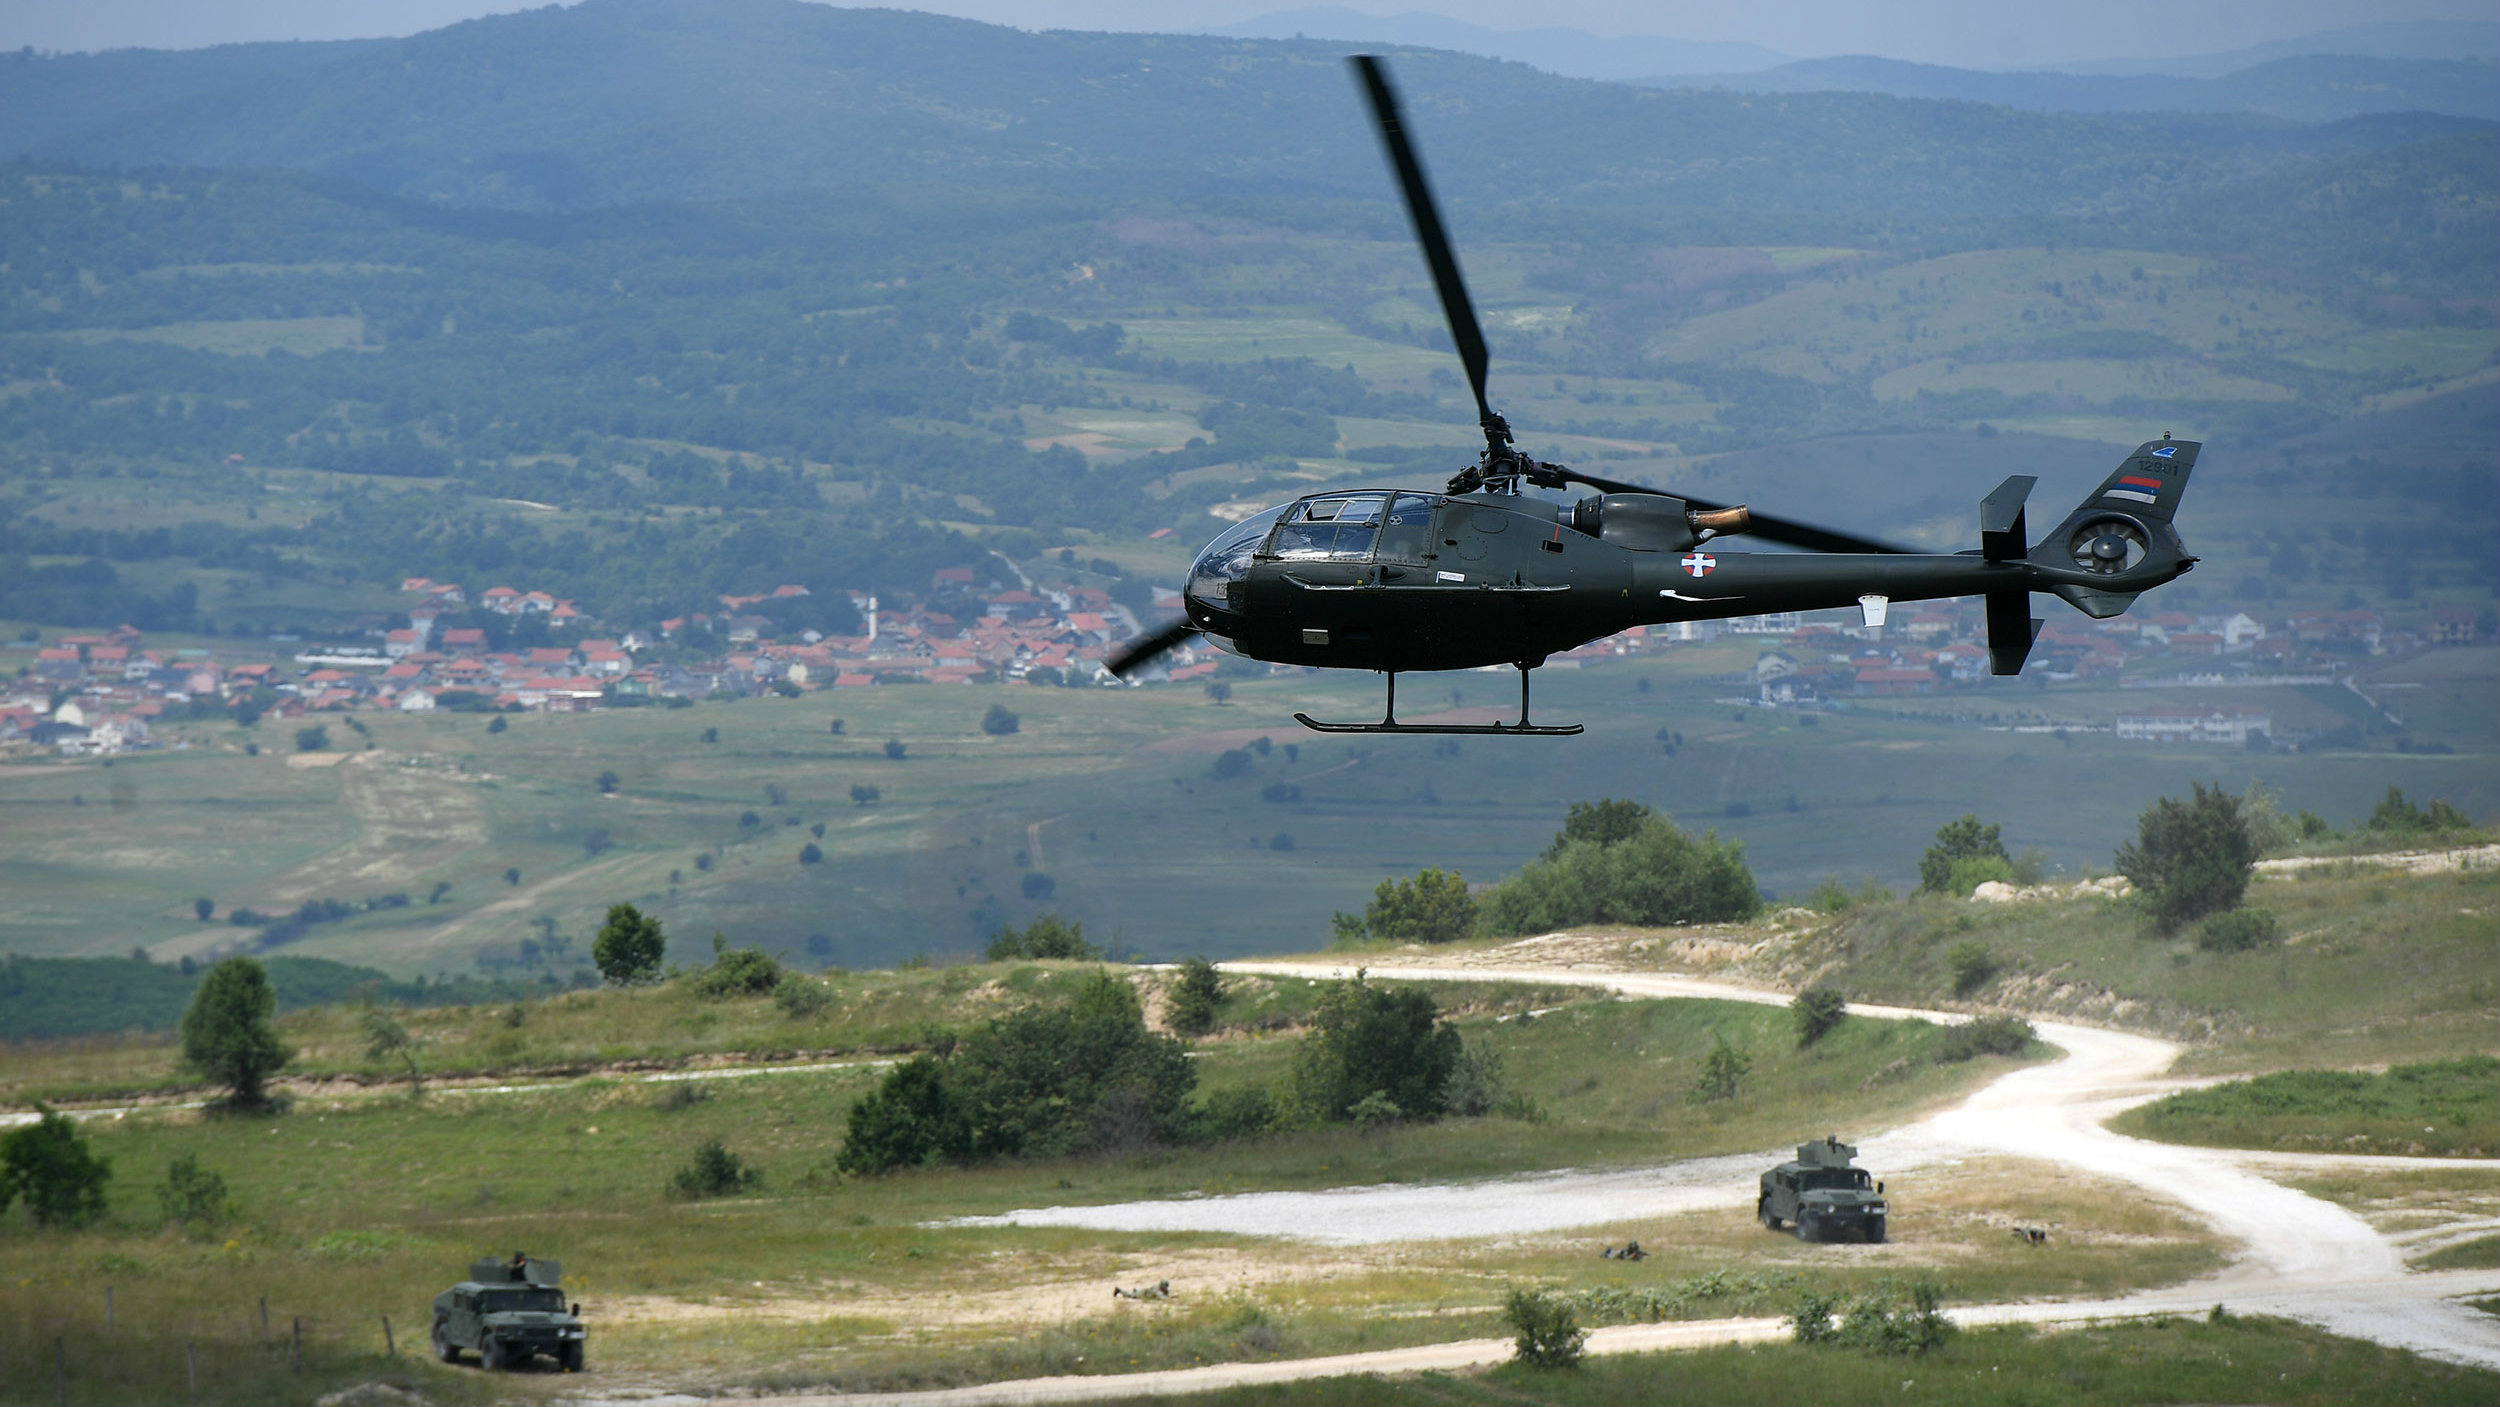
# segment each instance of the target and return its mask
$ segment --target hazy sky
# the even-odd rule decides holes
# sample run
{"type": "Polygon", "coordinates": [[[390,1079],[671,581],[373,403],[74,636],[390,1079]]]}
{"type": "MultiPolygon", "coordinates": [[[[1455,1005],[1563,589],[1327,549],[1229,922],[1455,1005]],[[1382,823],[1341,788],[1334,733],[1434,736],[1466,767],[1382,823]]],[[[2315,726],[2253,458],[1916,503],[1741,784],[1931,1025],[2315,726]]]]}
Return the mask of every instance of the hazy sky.
{"type": "MultiPolygon", "coordinates": [[[[1347,7],[1381,15],[1425,10],[1498,30],[1560,25],[1608,35],[1643,34],[1694,40],[1744,40],[1802,57],[1858,52],[1979,68],[2140,55],[2183,55],[2221,51],[2346,25],[2404,19],[2491,19],[2500,14],[2496,0],[1740,0],[1398,0],[1336,0],[1347,7]]],[[[189,47],[248,40],[404,35],[471,17],[531,7],[506,0],[0,0],[0,48],[83,50],[116,47],[189,47]]],[[[1311,0],[936,0],[909,7],[1022,27],[1168,31],[1227,24],[1272,12],[1302,8],[1311,0]]]]}

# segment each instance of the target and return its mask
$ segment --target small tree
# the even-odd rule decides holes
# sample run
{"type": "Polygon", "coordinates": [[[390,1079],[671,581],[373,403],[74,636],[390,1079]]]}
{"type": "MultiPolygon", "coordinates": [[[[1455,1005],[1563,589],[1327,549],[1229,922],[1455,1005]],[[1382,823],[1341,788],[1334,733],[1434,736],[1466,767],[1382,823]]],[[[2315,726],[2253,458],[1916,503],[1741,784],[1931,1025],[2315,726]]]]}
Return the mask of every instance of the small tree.
{"type": "Polygon", "coordinates": [[[596,779],[597,790],[603,795],[613,794],[618,788],[621,780],[614,770],[603,770],[596,779]]]}
{"type": "Polygon", "coordinates": [[[1166,1021],[1174,1031],[1191,1036],[1207,1034],[1215,1028],[1223,992],[1222,979],[1215,965],[1202,955],[1183,961],[1166,1001],[1166,1021]]]}
{"type": "Polygon", "coordinates": [[[883,753],[890,760],[903,760],[907,754],[907,745],[898,739],[889,739],[883,746],[883,753]]]}
{"type": "Polygon", "coordinates": [[[1697,1104],[1732,1101],[1738,1096],[1740,1082],[1752,1065],[1751,1057],[1728,1042],[1722,1033],[1714,1036],[1714,1044],[1689,1092],[1690,1101],[1697,1104]]]}
{"type": "Polygon", "coordinates": [[[1827,985],[1819,985],[1802,990],[1790,1003],[1796,1026],[1800,1048],[1812,1046],[1841,1023],[1846,1014],[1845,997],[1838,988],[1827,985]]]}
{"type": "Polygon", "coordinates": [[[1518,1361],[1540,1369],[1565,1369],[1577,1367],[1584,1356],[1587,1332],[1579,1327],[1573,1310],[1562,1298],[1539,1291],[1514,1286],[1505,1297],[1504,1314],[1516,1334],[1515,1351],[1518,1361]]]}
{"type": "Polygon", "coordinates": [[[724,935],[716,933],[713,939],[714,961],[693,978],[693,988],[700,995],[711,997],[751,996],[772,992],[781,979],[783,971],[776,957],[756,947],[728,948],[724,935]]]}
{"type": "Polygon", "coordinates": [[[1574,802],[1568,809],[1564,824],[1544,853],[1543,859],[1551,860],[1557,857],[1565,846],[1578,840],[1603,845],[1611,845],[1634,837],[1655,813],[1649,806],[1629,800],[1602,799],[1595,802],[1574,802]]]}
{"type": "Polygon", "coordinates": [[[1372,937],[1386,941],[1440,943],[1465,938],[1472,926],[1475,906],[1460,872],[1427,868],[1410,880],[1382,880],[1365,912],[1365,925],[1372,937]]]}
{"type": "Polygon", "coordinates": [[[197,920],[205,922],[210,919],[214,911],[214,901],[206,897],[200,897],[193,900],[193,906],[197,920]]]}
{"type": "Polygon", "coordinates": [[[873,805],[881,799],[881,791],[877,786],[865,784],[855,784],[849,790],[849,795],[856,805],[864,808],[873,805]]]}
{"type": "Polygon", "coordinates": [[[812,866],[822,862],[824,856],[821,847],[811,842],[804,845],[798,853],[798,861],[803,865],[812,866]]]}
{"type": "Polygon", "coordinates": [[[200,1167],[196,1155],[184,1154],[169,1163],[165,1181],[156,1189],[160,1207],[166,1221],[179,1224],[212,1224],[225,1218],[231,1211],[231,1202],[225,1182],[217,1173],[200,1167]]]}
{"type": "Polygon", "coordinates": [[[379,1007],[369,1007],[364,1011],[362,1022],[367,1057],[371,1060],[404,1064],[412,1098],[423,1094],[418,1057],[419,1043],[391,1013],[379,1007]]]}
{"type": "Polygon", "coordinates": [[[673,1174],[670,1190],[679,1198],[694,1199],[736,1195],[753,1189],[762,1183],[761,1171],[727,1149],[723,1140],[713,1138],[699,1145],[690,1163],[673,1174]]]}
{"type": "Polygon", "coordinates": [[[295,743],[299,752],[312,752],[322,750],[328,746],[329,738],[326,726],[313,725],[300,728],[295,733],[295,743]]]}
{"type": "Polygon", "coordinates": [[[1211,702],[1219,706],[1227,705],[1234,690],[1229,682],[1218,680],[1209,683],[1205,688],[1205,693],[1211,702]]]}
{"type": "Polygon", "coordinates": [[[0,1136],[0,1213],[19,1197],[25,1198],[30,1216],[38,1226],[75,1228],[100,1219],[105,1209],[104,1189],[111,1176],[111,1159],[93,1154],[74,1122],[39,1102],[37,1122],[0,1136]]]}
{"type": "Polygon", "coordinates": [[[274,1031],[275,995],[262,964],[239,955],[219,962],[203,977],[180,1024],[183,1060],[191,1069],[229,1090],[225,1106],[243,1111],[266,1107],[266,1081],[292,1058],[293,1052],[274,1031]]]}
{"type": "Polygon", "coordinates": [[[1377,1094],[1408,1117],[1428,1119],[1443,1113],[1451,1075],[1463,1049],[1460,1035],[1443,1020],[1432,994],[1422,987],[1374,988],[1359,971],[1354,979],[1328,984],[1317,1003],[1311,1032],[1295,1052],[1292,1078],[1295,1099],[1307,1116],[1320,1121],[1343,1121],[1364,1099],[1377,1094]]]}
{"type": "Polygon", "coordinates": [[[992,704],[981,721],[981,728],[984,733],[993,736],[1002,736],[1018,733],[1021,719],[1002,704],[992,704]]]}
{"type": "Polygon", "coordinates": [[[640,985],[656,979],[665,956],[666,940],[661,924],[629,904],[612,905],[593,945],[592,959],[605,981],[616,986],[640,985]]]}
{"type": "Polygon", "coordinates": [[[2221,789],[2194,782],[2192,798],[2184,802],[2163,796],[2139,818],[2139,838],[2122,845],[2116,853],[2115,868],[2145,894],[2157,922],[2164,931],[2238,906],[2250,880],[2257,849],[2242,816],[2240,799],[2221,789]]]}
{"type": "Polygon", "coordinates": [[[2012,865],[2000,839],[2000,825],[1982,825],[1973,813],[1967,815],[1940,828],[1920,860],[1921,889],[1928,892],[1953,893],[1956,884],[1955,867],[1959,862],[1992,859],[2006,866],[2003,875],[1985,871],[1971,880],[1972,887],[1986,878],[2011,878],[2012,865]]]}

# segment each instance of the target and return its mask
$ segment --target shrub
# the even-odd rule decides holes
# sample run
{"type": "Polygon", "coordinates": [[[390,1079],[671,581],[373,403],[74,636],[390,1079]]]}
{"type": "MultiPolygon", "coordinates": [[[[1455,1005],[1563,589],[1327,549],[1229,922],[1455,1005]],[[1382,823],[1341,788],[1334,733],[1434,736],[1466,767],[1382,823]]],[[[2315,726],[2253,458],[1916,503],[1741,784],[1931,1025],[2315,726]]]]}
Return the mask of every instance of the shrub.
{"type": "Polygon", "coordinates": [[[836,1161],[840,1172],[868,1175],[967,1157],[971,1143],[969,1122],[937,1059],[924,1053],[893,1069],[873,1092],[853,1105],[848,1115],[847,1135],[836,1161]]]}
{"type": "Polygon", "coordinates": [[[1603,846],[1616,844],[1634,837],[1646,823],[1655,817],[1655,811],[1643,804],[1626,800],[1604,799],[1596,802],[1574,802],[1568,808],[1563,826],[1541,857],[1548,860],[1556,858],[1566,846],[1574,842],[1585,842],[1603,846]]]}
{"type": "Polygon", "coordinates": [[[1804,907],[1826,914],[1840,914],[1859,907],[1889,902],[1895,897],[1890,890],[1872,878],[1864,879],[1856,891],[1848,890],[1836,876],[1825,878],[1803,901],[1804,907]]]}
{"type": "Polygon", "coordinates": [[[796,856],[801,865],[812,866],[821,863],[824,857],[821,847],[811,841],[803,846],[796,856]]]}
{"type": "Polygon", "coordinates": [[[295,732],[294,741],[299,752],[313,752],[325,749],[329,743],[329,737],[326,726],[313,725],[300,728],[295,732]]]}
{"type": "Polygon", "coordinates": [[[1797,1303],[1788,1316],[1794,1341],[1802,1345],[1821,1345],[1831,1343],[1838,1332],[1833,1316],[1843,1302],[1839,1295],[1809,1291],[1801,1292],[1797,1303]]]}
{"type": "Polygon", "coordinates": [[[773,988],[776,1004],[786,1014],[793,1018],[813,1017],[833,1005],[833,996],[823,983],[796,973],[783,972],[773,988]]]}
{"type": "Polygon", "coordinates": [[[1442,1104],[1445,1114],[1463,1117],[1480,1117],[1504,1108],[1508,1095],[1500,1054],[1480,1044],[1462,1044],[1443,1088],[1442,1104]]]}
{"type": "Polygon", "coordinates": [[[1020,719],[1018,715],[1010,711],[1002,704],[992,704],[979,724],[986,735],[1002,736],[1018,733],[1020,726],[1020,719]]]}
{"type": "Polygon", "coordinates": [[[2119,847],[2114,866],[2144,894],[2157,923],[2164,931],[2238,906],[2248,885],[2257,850],[2243,818],[2239,797],[2195,782],[2191,801],[2162,797],[2139,817],[2139,837],[2119,847]]]}
{"type": "MultiPolygon", "coordinates": [[[[666,938],[658,919],[644,915],[631,904],[612,905],[593,944],[592,958],[603,979],[611,985],[632,986],[656,979],[665,955],[666,938]]],[[[706,869],[708,856],[697,856],[697,869],[706,869]]]]}
{"type": "Polygon", "coordinates": [[[1715,1035],[1713,1048],[1688,1092],[1690,1102],[1698,1104],[1732,1101],[1738,1096],[1740,1083],[1752,1064],[1752,1059],[1748,1054],[1729,1044],[1724,1035],[1715,1035]]]}
{"type": "Polygon", "coordinates": [[[1383,1091],[1375,1090],[1350,1106],[1345,1112],[1345,1121],[1360,1127],[1372,1127],[1403,1122],[1406,1116],[1405,1111],[1383,1091]]]}
{"type": "Polygon", "coordinates": [[[1185,1101],[1197,1078],[1181,1043],[1147,1030],[1137,993],[1127,980],[1105,973],[1089,978],[1070,1007],[1024,1009],[992,1021],[968,1034],[950,1061],[949,1079],[970,1118],[972,1157],[1055,1156],[1126,1149],[1180,1141],[1187,1128],[1185,1101]]]}
{"type": "Polygon", "coordinates": [[[1736,843],[1721,843],[1712,831],[1695,838],[1662,817],[1650,816],[1628,837],[1610,842],[1562,837],[1551,858],[1532,861],[1485,896],[1479,913],[1482,926],[1497,934],[1523,934],[1593,923],[1661,925],[1743,919],[1760,909],[1761,895],[1736,843]]]}
{"type": "Polygon", "coordinates": [[[1958,997],[1968,997],[1986,985],[1998,973],[1999,965],[1988,948],[1976,942],[1965,942],[1954,947],[1948,954],[1948,962],[1953,974],[1953,992],[1958,997]]]}
{"type": "Polygon", "coordinates": [[[1223,993],[1222,977],[1212,962],[1202,956],[1190,958],[1180,965],[1177,977],[1166,999],[1166,1020],[1172,1029],[1184,1035],[1203,1035],[1215,1029],[1223,993]]]}
{"type": "Polygon", "coordinates": [[[1982,882],[2017,883],[2017,873],[2012,863],[2001,856],[1975,856],[1958,859],[1952,863],[1942,891],[1955,897],[1968,898],[1982,882]]]}
{"type": "Polygon", "coordinates": [[[1211,1141],[1243,1140],[1263,1136],[1277,1129],[1284,1120],[1272,1092],[1264,1086],[1247,1086],[1214,1091],[1208,1095],[1199,1109],[1196,1122],[1199,1138],[1211,1141]]]}
{"type": "Polygon", "coordinates": [[[1030,959],[1087,961],[1101,959],[1103,951],[1085,939],[1081,923],[1069,923],[1053,913],[1038,917],[1021,932],[1011,927],[1002,928],[986,946],[985,955],[991,961],[1030,959]]]}
{"type": "Polygon", "coordinates": [[[699,1145],[691,1161],[672,1176],[670,1190],[679,1198],[694,1199],[738,1195],[762,1185],[761,1172],[726,1148],[722,1140],[713,1138],[699,1145]]]}
{"type": "Polygon", "coordinates": [[[1423,987],[1386,988],[1371,986],[1360,971],[1353,979],[1326,984],[1314,1011],[1313,1028],[1295,1051],[1292,1080],[1294,1104],[1310,1119],[1321,1122],[1343,1121],[1367,1097],[1377,1093],[1409,1117],[1430,1119],[1441,1113],[1450,1076],[1462,1050],[1459,1034],[1442,1021],[1434,997],[1423,987]]]}
{"type": "Polygon", "coordinates": [[[1518,1361],[1542,1369],[1565,1369],[1577,1367],[1584,1355],[1587,1332],[1578,1325],[1575,1313],[1563,1299],[1538,1291],[1513,1286],[1505,1298],[1504,1316],[1515,1332],[1515,1350],[1518,1361]]]}
{"type": "Polygon", "coordinates": [[[596,779],[597,790],[603,795],[613,794],[622,782],[619,775],[612,770],[604,770],[596,779]]]}
{"type": "Polygon", "coordinates": [[[2237,952],[2275,944],[2282,939],[2282,927],[2276,915],[2269,909],[2242,907],[2208,917],[2198,926],[2197,945],[2200,949],[2218,952],[2237,952]]]}
{"type": "Polygon", "coordinates": [[[1365,926],[1372,937],[1389,942],[1443,943],[1465,937],[1472,926],[1475,906],[1460,872],[1427,868],[1409,880],[1382,880],[1365,912],[1365,926]]]}
{"type": "Polygon", "coordinates": [[[1838,988],[1827,985],[1818,985],[1802,991],[1789,1003],[1797,1030],[1799,1048],[1810,1047],[1837,1026],[1846,1016],[1846,1002],[1843,994],[1838,988]]]}
{"type": "Polygon", "coordinates": [[[728,948],[723,938],[717,933],[714,938],[714,961],[692,977],[692,988],[698,995],[714,998],[758,995],[774,991],[784,972],[775,956],[755,947],[728,948]]]}
{"type": "Polygon", "coordinates": [[[38,1226],[72,1228],[92,1224],[106,1211],[104,1189],[111,1177],[111,1160],[92,1153],[83,1134],[71,1120],[39,1102],[37,1121],[0,1136],[0,1213],[21,1196],[38,1226]]]}
{"type": "Polygon", "coordinates": [[[2009,866],[2006,876],[1987,875],[1983,878],[2010,878],[2011,862],[2003,846],[1998,824],[1982,825],[1973,813],[1940,827],[1920,861],[1921,889],[1930,892],[1957,892],[1966,896],[1980,880],[1974,879],[1969,886],[1956,890],[1955,864],[1960,861],[1992,858],[2009,866]]]}
{"type": "Polygon", "coordinates": [[[1984,1055],[2020,1055],[2037,1039],[2036,1032],[2028,1021],[2009,1015],[1992,1015],[1947,1028],[1937,1054],[1939,1063],[1956,1063],[1984,1055]]]}
{"type": "Polygon", "coordinates": [[[883,744],[882,750],[885,757],[891,760],[903,760],[907,755],[908,745],[897,739],[890,739],[883,744]]]}
{"type": "Polygon", "coordinates": [[[2406,800],[2399,788],[2392,786],[2366,822],[2366,828],[2372,831],[2400,835],[2471,829],[2471,820],[2447,801],[2435,799],[2426,808],[2418,809],[2406,800]]]}
{"type": "Polygon", "coordinates": [[[217,1173],[200,1167],[196,1155],[184,1154],[169,1164],[165,1180],[156,1190],[161,1212],[168,1222],[179,1224],[212,1224],[224,1220],[231,1212],[231,1202],[225,1182],[217,1173]]]}
{"type": "Polygon", "coordinates": [[[182,1058],[187,1066],[229,1090],[226,1106],[237,1109],[257,1109],[267,1106],[266,1081],[290,1060],[294,1052],[280,1040],[272,1023],[276,999],[263,966],[251,958],[238,956],[223,960],[207,971],[180,1023],[182,1058]]]}

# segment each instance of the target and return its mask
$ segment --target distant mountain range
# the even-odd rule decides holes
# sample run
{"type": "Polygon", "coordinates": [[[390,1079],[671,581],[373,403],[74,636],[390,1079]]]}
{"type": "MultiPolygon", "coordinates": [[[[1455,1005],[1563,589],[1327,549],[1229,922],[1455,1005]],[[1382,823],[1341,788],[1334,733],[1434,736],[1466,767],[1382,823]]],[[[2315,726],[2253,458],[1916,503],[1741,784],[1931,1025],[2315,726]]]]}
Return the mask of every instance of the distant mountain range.
{"type": "MultiPolygon", "coordinates": [[[[586,0],[462,23],[404,39],[62,56],[0,55],[0,156],[106,167],[266,167],[311,172],[432,208],[562,211],[876,189],[1040,192],[1063,206],[1162,203],[1274,222],[1352,222],[1384,232],[1401,229],[1378,152],[1342,64],[1349,42],[1021,30],[901,11],[843,9],[791,0],[586,0]]],[[[1587,81],[1449,51],[1403,49],[1395,59],[1427,156],[1463,230],[1509,221],[1532,237],[1779,243],[2122,239],[2133,247],[2246,248],[2298,238],[2310,250],[2420,244],[2402,262],[2489,264],[2500,129],[2468,119],[2411,113],[2307,125],[2233,113],[2052,113],[1849,92],[1807,92],[1770,104],[1739,93],[1587,81]]],[[[2217,83],[2317,85],[2305,64],[2400,61],[2286,60],[2217,83]]],[[[2064,77],[2059,82],[2105,87],[2189,81],[2064,77]]],[[[2481,67],[2411,60],[2417,73],[2481,67]]]]}
{"type": "Polygon", "coordinates": [[[1604,80],[1637,80],[1661,74],[1700,75],[1756,72],[1790,62],[1792,56],[1750,43],[1689,41],[1641,35],[1609,37],[1569,28],[1547,27],[1498,31],[1435,14],[1419,12],[1379,17],[1335,5],[1276,12],[1199,32],[1236,38],[1327,40],[1438,49],[1523,63],[1558,75],[1604,80]]]}
{"type": "Polygon", "coordinates": [[[2099,113],[2138,112],[2253,113],[2303,122],[2326,122],[2370,114],[2414,111],[2500,121],[2500,62],[2489,59],[2410,59],[2312,55],[2274,59],[2215,78],[2099,75],[2046,71],[1984,72],[1861,56],[1806,60],[1747,74],[1694,74],[1638,80],[1649,86],[1722,89],[1761,93],[1852,92],[1987,103],[2036,111],[2099,113]]]}

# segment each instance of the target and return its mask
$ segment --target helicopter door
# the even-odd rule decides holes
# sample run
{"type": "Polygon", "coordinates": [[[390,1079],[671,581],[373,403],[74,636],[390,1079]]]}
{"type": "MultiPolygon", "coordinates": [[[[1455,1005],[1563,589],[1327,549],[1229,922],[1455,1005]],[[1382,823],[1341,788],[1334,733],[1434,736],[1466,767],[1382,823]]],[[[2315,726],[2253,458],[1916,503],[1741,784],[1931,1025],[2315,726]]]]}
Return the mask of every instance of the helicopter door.
{"type": "Polygon", "coordinates": [[[1380,529],[1376,553],[1382,582],[1413,581],[1420,573],[1425,581],[1431,580],[1427,568],[1435,559],[1433,543],[1433,500],[1415,494],[1398,494],[1380,529]]]}

